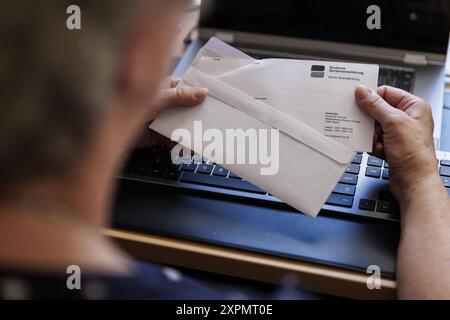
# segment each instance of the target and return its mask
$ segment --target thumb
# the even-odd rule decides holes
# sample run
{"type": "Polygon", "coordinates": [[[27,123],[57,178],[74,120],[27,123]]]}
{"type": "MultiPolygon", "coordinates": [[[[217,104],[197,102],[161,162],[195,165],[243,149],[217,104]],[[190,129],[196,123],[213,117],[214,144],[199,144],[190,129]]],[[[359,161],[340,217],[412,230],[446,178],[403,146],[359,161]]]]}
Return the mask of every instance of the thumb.
{"type": "Polygon", "coordinates": [[[358,85],[355,91],[355,95],[356,101],[358,105],[362,110],[370,115],[384,127],[387,121],[397,114],[402,111],[395,108],[390,105],[378,94],[367,87],[362,85],[358,85]]]}
{"type": "Polygon", "coordinates": [[[188,107],[193,106],[200,104],[204,100],[207,95],[208,91],[206,88],[201,88],[191,87],[179,86],[175,88],[165,89],[161,90],[159,97],[156,104],[158,111],[171,106],[184,106],[188,107]]]}

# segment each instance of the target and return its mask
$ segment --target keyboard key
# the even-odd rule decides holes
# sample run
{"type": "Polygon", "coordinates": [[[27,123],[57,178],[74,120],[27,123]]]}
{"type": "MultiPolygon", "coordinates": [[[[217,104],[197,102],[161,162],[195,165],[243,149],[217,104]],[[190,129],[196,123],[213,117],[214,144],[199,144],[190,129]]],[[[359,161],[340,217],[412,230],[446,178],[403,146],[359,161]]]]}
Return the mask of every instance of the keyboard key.
{"type": "Polygon", "coordinates": [[[402,89],[406,91],[411,92],[414,76],[414,72],[412,71],[399,70],[383,68],[380,68],[379,79],[379,85],[388,85],[396,87],[402,89]]]}
{"type": "Polygon", "coordinates": [[[443,183],[445,186],[446,187],[450,188],[450,177],[441,177],[441,179],[443,183]]]}
{"type": "Polygon", "coordinates": [[[346,171],[346,173],[351,174],[353,174],[358,175],[360,171],[360,165],[354,164],[350,164],[346,171]]]}
{"type": "Polygon", "coordinates": [[[189,163],[191,164],[183,164],[181,168],[182,171],[190,172],[194,172],[196,170],[197,166],[197,164],[189,163]]]}
{"type": "Polygon", "coordinates": [[[208,176],[212,172],[214,167],[212,165],[206,164],[200,164],[197,169],[197,173],[207,174],[208,176]]]}
{"type": "Polygon", "coordinates": [[[376,157],[370,156],[368,159],[367,165],[368,164],[369,166],[378,167],[382,167],[384,161],[376,157]]]}
{"type": "Polygon", "coordinates": [[[138,165],[133,168],[132,172],[134,175],[145,176],[147,175],[149,171],[149,167],[146,165],[138,165]]]}
{"type": "Polygon", "coordinates": [[[381,174],[381,170],[380,168],[372,167],[368,167],[367,166],[365,175],[368,177],[376,178],[380,178],[381,174]]]}
{"type": "Polygon", "coordinates": [[[442,166],[440,169],[440,174],[441,176],[445,176],[450,177],[450,167],[442,166]]]}
{"type": "Polygon", "coordinates": [[[378,201],[376,210],[379,212],[386,213],[392,213],[393,211],[393,207],[394,207],[392,202],[386,201],[378,201]]]}
{"type": "Polygon", "coordinates": [[[168,169],[167,173],[166,178],[170,180],[176,181],[180,178],[181,172],[176,167],[172,167],[168,169]]]}
{"type": "Polygon", "coordinates": [[[338,184],[333,191],[333,193],[341,194],[350,196],[354,196],[355,195],[356,187],[354,186],[343,184],[338,184]]]}
{"type": "Polygon", "coordinates": [[[350,208],[353,206],[353,197],[343,195],[333,194],[328,198],[326,204],[350,208]]]}
{"type": "Polygon", "coordinates": [[[216,176],[226,177],[228,175],[229,171],[219,166],[215,166],[217,167],[214,169],[213,175],[216,176]]]}
{"type": "Polygon", "coordinates": [[[382,174],[382,178],[385,180],[389,180],[389,169],[384,169],[382,174]]]}
{"type": "Polygon", "coordinates": [[[389,191],[383,190],[379,192],[378,200],[383,201],[395,202],[395,198],[389,191]]]}
{"type": "Polygon", "coordinates": [[[161,146],[153,146],[155,147],[151,147],[149,150],[150,155],[154,157],[155,156],[160,155],[162,151],[160,147],[161,146]]]}
{"type": "Polygon", "coordinates": [[[353,185],[357,185],[358,180],[358,176],[357,175],[349,174],[345,173],[341,178],[339,182],[341,183],[353,185]]]}
{"type": "Polygon", "coordinates": [[[385,160],[384,164],[384,168],[389,168],[389,165],[385,160]]]}
{"type": "Polygon", "coordinates": [[[163,176],[163,174],[164,170],[160,167],[156,166],[154,168],[153,166],[148,175],[151,177],[159,178],[163,176]]]}
{"type": "Polygon", "coordinates": [[[197,174],[189,172],[185,172],[181,178],[181,182],[197,184],[229,189],[261,194],[266,194],[266,192],[246,181],[235,179],[226,178],[218,176],[213,176],[201,174],[197,174]]]}
{"type": "Polygon", "coordinates": [[[441,160],[440,162],[441,166],[450,166],[450,160],[441,160]]]}
{"type": "Polygon", "coordinates": [[[370,211],[374,211],[376,206],[376,201],[374,200],[365,199],[361,199],[359,205],[359,209],[364,210],[370,211]]]}
{"type": "Polygon", "coordinates": [[[199,164],[203,163],[203,159],[202,155],[196,154],[194,154],[192,158],[192,162],[196,164],[199,164]]]}
{"type": "Polygon", "coordinates": [[[157,166],[160,167],[160,168],[165,166],[167,159],[159,156],[154,158],[153,157],[152,162],[151,160],[153,166],[157,166]]]}
{"type": "Polygon", "coordinates": [[[230,178],[237,179],[241,179],[242,181],[242,178],[232,172],[230,172],[229,177],[230,178]]]}
{"type": "Polygon", "coordinates": [[[357,156],[356,154],[352,161],[353,164],[358,164],[358,165],[362,163],[362,156],[361,154],[357,154],[357,156]]]}

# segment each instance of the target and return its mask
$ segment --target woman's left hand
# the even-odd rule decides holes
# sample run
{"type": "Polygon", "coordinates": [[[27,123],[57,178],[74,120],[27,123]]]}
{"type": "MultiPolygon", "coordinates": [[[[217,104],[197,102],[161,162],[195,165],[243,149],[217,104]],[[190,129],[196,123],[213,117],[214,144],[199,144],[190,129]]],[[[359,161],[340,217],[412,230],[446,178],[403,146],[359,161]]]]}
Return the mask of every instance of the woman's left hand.
{"type": "Polygon", "coordinates": [[[180,79],[176,78],[169,78],[164,81],[154,107],[155,113],[147,124],[142,135],[139,139],[136,146],[138,148],[146,148],[161,144],[165,144],[171,147],[171,140],[152,130],[149,127],[151,123],[163,109],[173,106],[193,107],[203,102],[208,93],[208,90],[204,88],[200,88],[179,86],[180,79]]]}

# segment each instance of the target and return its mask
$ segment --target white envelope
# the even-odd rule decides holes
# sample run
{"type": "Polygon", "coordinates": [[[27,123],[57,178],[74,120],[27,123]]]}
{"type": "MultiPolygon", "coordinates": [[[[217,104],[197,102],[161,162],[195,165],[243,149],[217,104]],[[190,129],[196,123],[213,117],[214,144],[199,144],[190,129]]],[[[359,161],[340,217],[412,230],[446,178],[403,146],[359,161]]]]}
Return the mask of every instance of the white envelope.
{"type": "MultiPolygon", "coordinates": [[[[191,133],[195,140],[190,143],[182,141],[183,145],[197,153],[201,154],[207,144],[196,132],[195,121],[201,121],[203,131],[214,129],[224,132],[228,129],[261,129],[269,131],[274,128],[279,130],[279,162],[278,171],[275,175],[267,176],[261,174],[264,164],[244,164],[222,163],[218,160],[226,159],[226,149],[209,156],[210,161],[217,163],[304,213],[314,217],[316,216],[350,163],[355,153],[352,149],[326,136],[318,130],[306,124],[300,116],[275,107],[241,90],[239,86],[233,85],[239,77],[239,70],[246,70],[256,62],[252,58],[216,39],[212,39],[199,53],[184,77],[181,85],[203,86],[209,89],[209,95],[201,105],[193,108],[174,107],[167,109],[152,123],[151,128],[170,138],[175,129],[184,129],[191,133]],[[217,65],[212,58],[226,58],[217,65]]],[[[372,144],[373,126],[369,122],[368,127],[370,137],[369,141],[361,140],[363,144],[372,144]]],[[[245,82],[245,77],[248,73],[244,71],[240,80],[245,82]]]]}

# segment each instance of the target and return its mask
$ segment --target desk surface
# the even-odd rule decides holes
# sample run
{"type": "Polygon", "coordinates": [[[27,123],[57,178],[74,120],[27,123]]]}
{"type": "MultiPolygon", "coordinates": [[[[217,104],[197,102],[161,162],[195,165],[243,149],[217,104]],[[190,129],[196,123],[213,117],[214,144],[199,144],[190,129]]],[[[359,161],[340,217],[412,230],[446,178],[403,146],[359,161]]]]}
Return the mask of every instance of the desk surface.
{"type": "Polygon", "coordinates": [[[105,230],[105,234],[118,242],[120,246],[135,257],[144,260],[170,265],[212,272],[247,279],[277,284],[281,283],[287,275],[297,277],[303,288],[315,292],[356,299],[394,299],[396,295],[396,284],[394,280],[382,278],[381,283],[381,290],[367,290],[367,275],[362,273],[310,263],[280,258],[217,246],[203,244],[147,234],[113,229],[105,230]]]}

